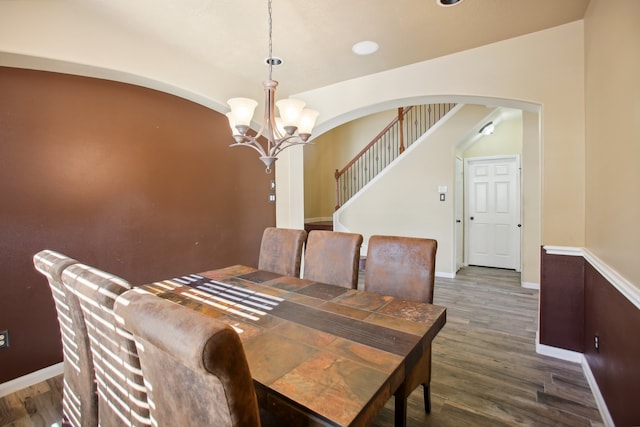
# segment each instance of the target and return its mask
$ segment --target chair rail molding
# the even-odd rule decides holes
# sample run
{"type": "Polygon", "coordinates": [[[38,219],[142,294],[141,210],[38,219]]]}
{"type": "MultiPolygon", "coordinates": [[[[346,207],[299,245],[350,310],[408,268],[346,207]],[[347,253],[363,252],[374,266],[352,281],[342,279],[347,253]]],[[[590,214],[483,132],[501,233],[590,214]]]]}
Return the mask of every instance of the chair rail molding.
{"type": "Polygon", "coordinates": [[[608,281],[631,302],[640,310],[640,289],[609,266],[594,254],[587,249],[583,249],[585,260],[590,264],[608,281]]]}
{"type": "Polygon", "coordinates": [[[640,310],[640,289],[625,278],[589,250],[590,249],[578,247],[556,246],[544,245],[543,248],[549,254],[553,255],[576,256],[581,256],[592,266],[611,284],[640,310]]]}

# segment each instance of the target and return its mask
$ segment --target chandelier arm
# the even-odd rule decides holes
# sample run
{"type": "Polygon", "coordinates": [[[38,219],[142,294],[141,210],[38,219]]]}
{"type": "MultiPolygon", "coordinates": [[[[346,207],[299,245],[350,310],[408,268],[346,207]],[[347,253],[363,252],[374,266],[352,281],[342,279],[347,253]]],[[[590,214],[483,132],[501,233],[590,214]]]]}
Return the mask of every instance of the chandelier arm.
{"type": "Polygon", "coordinates": [[[282,144],[279,144],[275,147],[274,148],[272,156],[276,158],[278,154],[284,150],[290,147],[298,145],[306,145],[313,144],[312,142],[298,141],[296,142],[290,142],[289,145],[283,146],[279,146],[282,144]]]}
{"type": "Polygon", "coordinates": [[[233,144],[229,145],[229,147],[233,147],[242,146],[251,148],[257,151],[264,157],[268,156],[263,147],[252,138],[250,140],[242,142],[237,142],[233,144]]]}
{"type": "Polygon", "coordinates": [[[287,142],[291,145],[296,145],[300,143],[298,142],[289,142],[289,141],[297,137],[295,136],[297,135],[289,135],[291,136],[286,136],[282,138],[275,141],[276,143],[271,147],[270,152],[274,153],[278,153],[289,146],[289,145],[285,146],[281,146],[287,142]]]}

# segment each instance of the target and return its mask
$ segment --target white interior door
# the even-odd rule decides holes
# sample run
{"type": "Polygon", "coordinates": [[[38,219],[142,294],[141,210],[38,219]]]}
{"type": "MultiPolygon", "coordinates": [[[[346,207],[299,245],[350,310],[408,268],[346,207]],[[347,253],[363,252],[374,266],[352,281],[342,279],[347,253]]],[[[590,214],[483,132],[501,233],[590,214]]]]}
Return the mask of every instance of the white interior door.
{"type": "Polygon", "coordinates": [[[467,264],[520,270],[520,186],[519,159],[516,155],[491,158],[467,158],[465,166],[467,204],[466,208],[467,264]]]}
{"type": "Polygon", "coordinates": [[[456,262],[456,271],[464,266],[464,237],[463,219],[464,215],[464,164],[462,158],[456,156],[456,167],[455,172],[456,176],[455,181],[455,240],[456,262]]]}

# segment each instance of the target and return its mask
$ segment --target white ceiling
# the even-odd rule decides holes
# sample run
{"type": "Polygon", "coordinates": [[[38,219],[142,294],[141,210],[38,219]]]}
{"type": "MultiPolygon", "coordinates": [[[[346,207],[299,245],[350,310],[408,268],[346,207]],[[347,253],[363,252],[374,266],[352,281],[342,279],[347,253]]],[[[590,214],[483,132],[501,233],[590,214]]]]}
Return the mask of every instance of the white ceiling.
{"type": "MultiPolygon", "coordinates": [[[[273,0],[273,54],[284,59],[284,65],[274,68],[273,79],[280,81],[279,96],[298,93],[350,79],[434,58],[582,19],[590,0],[464,0],[454,7],[442,7],[434,0],[273,0]],[[380,45],[379,52],[369,56],[357,56],[351,52],[351,45],[362,40],[374,40],[380,45]]],[[[110,52],[130,51],[131,57],[148,58],[149,64],[158,64],[158,56],[167,55],[162,60],[169,64],[175,51],[206,68],[206,74],[213,79],[234,76],[225,90],[243,95],[248,84],[261,93],[261,82],[268,76],[264,59],[268,56],[267,29],[267,0],[0,0],[0,27],[5,26],[5,34],[0,28],[0,51],[26,53],[38,56],[57,56],[66,48],[73,49],[73,54],[63,59],[89,65],[97,61],[95,50],[101,51],[101,60],[108,61],[110,52]],[[16,28],[23,28],[25,33],[18,36],[16,28]]]]}

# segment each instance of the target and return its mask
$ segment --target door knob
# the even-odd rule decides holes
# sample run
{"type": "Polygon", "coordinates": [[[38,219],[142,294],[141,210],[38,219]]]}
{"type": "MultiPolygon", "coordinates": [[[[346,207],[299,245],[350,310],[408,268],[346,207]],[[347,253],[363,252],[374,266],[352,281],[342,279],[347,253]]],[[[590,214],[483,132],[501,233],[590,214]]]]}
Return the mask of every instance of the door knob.
{"type": "Polygon", "coordinates": [[[474,220],[474,217],[472,216],[471,215],[470,220],[474,220]]]}
{"type": "Polygon", "coordinates": [[[461,220],[457,219],[456,222],[457,223],[461,223],[461,220]]]}
{"type": "Polygon", "coordinates": [[[516,226],[520,228],[520,227],[523,225],[519,224],[516,226]]]}

